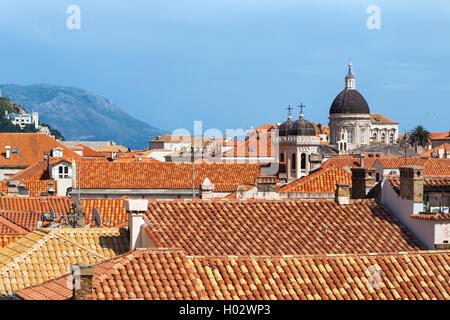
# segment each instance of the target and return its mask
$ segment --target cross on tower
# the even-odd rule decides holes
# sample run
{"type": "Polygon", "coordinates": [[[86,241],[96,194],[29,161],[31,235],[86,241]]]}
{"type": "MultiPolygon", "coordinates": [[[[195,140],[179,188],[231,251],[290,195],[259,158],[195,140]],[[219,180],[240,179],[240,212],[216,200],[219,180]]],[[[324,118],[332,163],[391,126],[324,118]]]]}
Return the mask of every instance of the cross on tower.
{"type": "Polygon", "coordinates": [[[304,117],[303,116],[303,109],[307,107],[302,103],[298,106],[296,107],[300,108],[300,118],[304,117]]]}
{"type": "Polygon", "coordinates": [[[291,112],[293,109],[294,108],[289,105],[286,109],[288,110],[288,118],[291,118],[291,112]]]}

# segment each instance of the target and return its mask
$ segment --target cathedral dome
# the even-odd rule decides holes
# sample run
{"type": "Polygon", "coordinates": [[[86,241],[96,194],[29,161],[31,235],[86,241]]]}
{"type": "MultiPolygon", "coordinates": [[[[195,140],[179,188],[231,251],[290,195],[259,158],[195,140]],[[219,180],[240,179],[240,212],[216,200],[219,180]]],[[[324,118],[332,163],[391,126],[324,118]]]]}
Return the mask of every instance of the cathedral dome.
{"type": "Polygon", "coordinates": [[[370,110],[368,105],[366,101],[362,95],[355,89],[346,88],[342,91],[339,94],[334,100],[331,106],[330,110],[330,114],[341,114],[345,113],[350,114],[370,114],[370,110]]]}
{"type": "Polygon", "coordinates": [[[316,136],[316,131],[313,124],[310,122],[306,120],[302,117],[294,122],[293,122],[288,131],[288,135],[293,136],[316,136]]]}
{"type": "Polygon", "coordinates": [[[330,114],[370,114],[370,110],[368,105],[366,101],[362,95],[356,90],[356,81],[354,76],[352,72],[352,66],[351,61],[348,66],[349,68],[347,76],[345,78],[345,89],[339,93],[332,103],[330,110],[330,114]]]}
{"type": "Polygon", "coordinates": [[[292,123],[291,119],[289,116],[288,120],[279,125],[278,129],[279,131],[279,136],[287,136],[288,134],[289,128],[291,127],[292,123]]]}

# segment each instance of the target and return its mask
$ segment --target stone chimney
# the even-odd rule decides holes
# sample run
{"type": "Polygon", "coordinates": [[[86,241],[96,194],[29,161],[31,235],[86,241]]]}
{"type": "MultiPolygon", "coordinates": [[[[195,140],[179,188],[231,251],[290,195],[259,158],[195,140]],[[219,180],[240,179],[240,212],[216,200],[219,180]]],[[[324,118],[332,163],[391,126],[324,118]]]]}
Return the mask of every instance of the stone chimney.
{"type": "Polygon", "coordinates": [[[362,153],[360,155],[360,167],[365,167],[365,155],[366,154],[362,153]]]}
{"type": "Polygon", "coordinates": [[[255,198],[262,199],[278,199],[279,197],[276,186],[277,182],[276,178],[272,177],[258,177],[255,181],[257,192],[255,196],[255,198]]]}
{"type": "Polygon", "coordinates": [[[336,186],[335,196],[335,200],[338,204],[343,205],[351,204],[350,203],[350,187],[348,184],[342,183],[337,183],[336,186]]]}
{"type": "Polygon", "coordinates": [[[200,186],[200,198],[203,199],[211,199],[213,198],[214,186],[210,181],[209,178],[205,178],[201,185],[200,186]]]}
{"type": "Polygon", "coordinates": [[[417,166],[405,166],[400,168],[400,197],[403,199],[411,200],[415,203],[423,203],[423,191],[424,187],[423,176],[424,168],[417,166]]]}
{"type": "Polygon", "coordinates": [[[11,151],[11,147],[9,146],[5,146],[5,157],[6,159],[10,159],[11,151]]]}
{"type": "Polygon", "coordinates": [[[92,281],[95,271],[93,266],[86,263],[80,263],[72,268],[72,276],[74,281],[73,286],[73,300],[92,300],[92,281]]]}
{"type": "Polygon", "coordinates": [[[142,199],[125,199],[125,206],[128,216],[128,225],[129,233],[130,251],[136,250],[134,249],[141,247],[142,238],[141,231],[141,227],[146,224],[143,218],[144,214],[148,209],[148,200],[142,199]]]}
{"type": "Polygon", "coordinates": [[[375,185],[375,168],[359,167],[351,168],[352,176],[352,188],[351,195],[352,199],[360,199],[365,198],[367,194],[375,185]]]}

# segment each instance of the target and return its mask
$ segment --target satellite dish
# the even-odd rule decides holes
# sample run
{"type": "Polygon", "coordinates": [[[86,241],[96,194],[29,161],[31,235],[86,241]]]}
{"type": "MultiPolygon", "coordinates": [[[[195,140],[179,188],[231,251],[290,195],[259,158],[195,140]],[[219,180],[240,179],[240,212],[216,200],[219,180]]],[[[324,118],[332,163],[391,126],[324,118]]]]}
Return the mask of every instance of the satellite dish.
{"type": "Polygon", "coordinates": [[[94,207],[92,210],[92,219],[95,225],[99,227],[103,226],[102,225],[101,217],[99,211],[94,207]]]}
{"type": "Polygon", "coordinates": [[[55,212],[52,206],[50,208],[50,219],[53,220],[54,220],[55,216],[55,212]]]}

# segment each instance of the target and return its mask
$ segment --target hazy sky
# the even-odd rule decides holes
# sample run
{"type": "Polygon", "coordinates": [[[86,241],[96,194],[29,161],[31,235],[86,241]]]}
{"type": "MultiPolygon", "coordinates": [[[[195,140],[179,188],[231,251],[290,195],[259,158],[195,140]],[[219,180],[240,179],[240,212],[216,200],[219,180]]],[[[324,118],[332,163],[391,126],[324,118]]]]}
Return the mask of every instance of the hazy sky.
{"type": "Polygon", "coordinates": [[[29,84],[44,83],[79,87],[108,97],[130,114],[155,126],[171,131],[177,128],[192,129],[194,120],[203,120],[203,128],[244,128],[285,121],[287,105],[306,104],[305,119],[328,124],[328,112],[333,99],[343,89],[349,56],[353,61],[357,89],[366,99],[373,113],[382,113],[400,123],[401,132],[422,123],[429,131],[450,131],[450,1],[362,1],[206,0],[202,1],[106,0],[52,0],[1,0],[0,5],[0,59],[0,83],[29,84]],[[65,11],[69,5],[78,5],[81,10],[81,30],[69,30],[65,24],[69,16],[65,11]],[[366,22],[370,15],[366,11],[370,5],[379,6],[381,15],[381,29],[368,30],[366,22]]]}

